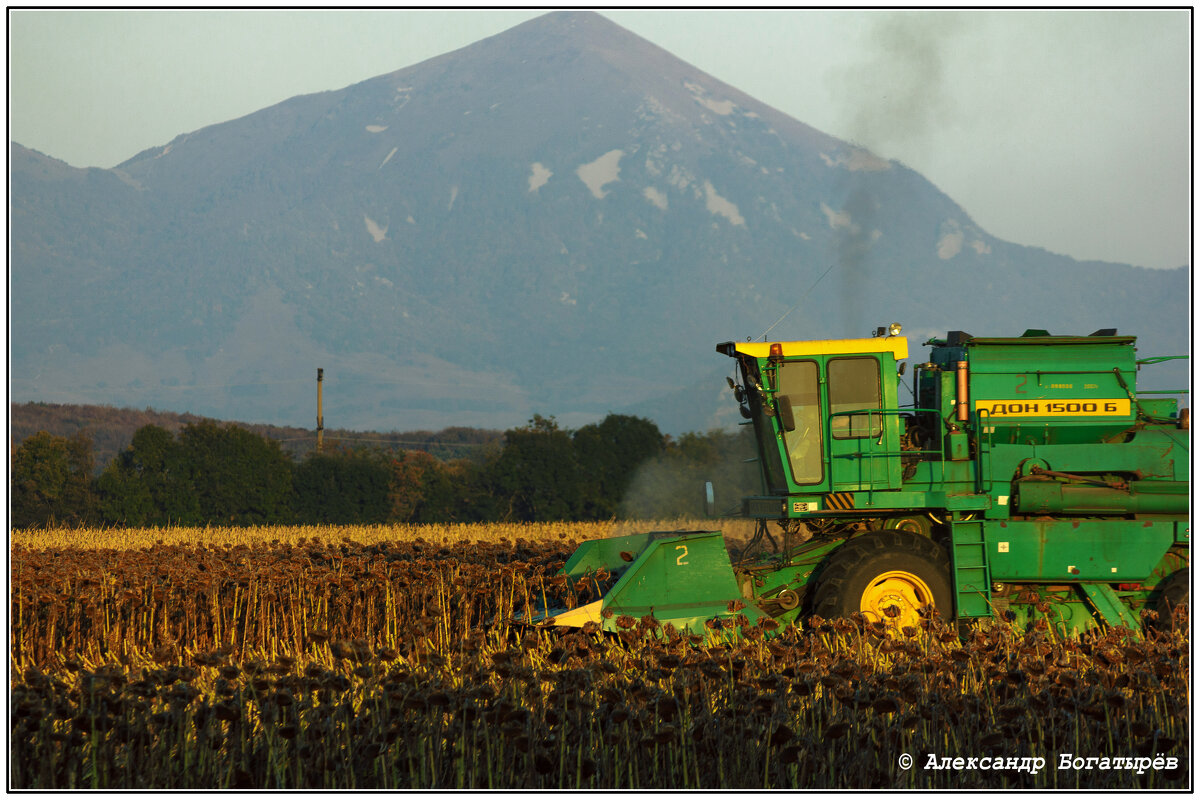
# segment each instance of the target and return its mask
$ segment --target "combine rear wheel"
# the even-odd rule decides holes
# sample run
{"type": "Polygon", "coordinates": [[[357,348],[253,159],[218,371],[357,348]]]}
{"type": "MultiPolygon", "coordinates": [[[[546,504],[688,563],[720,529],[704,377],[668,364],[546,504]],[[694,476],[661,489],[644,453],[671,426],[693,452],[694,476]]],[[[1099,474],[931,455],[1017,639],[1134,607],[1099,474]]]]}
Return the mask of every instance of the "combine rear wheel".
{"type": "Polygon", "coordinates": [[[881,622],[898,630],[907,626],[916,627],[921,619],[918,610],[932,604],[948,622],[953,608],[949,558],[943,548],[926,537],[904,530],[872,531],[852,539],[832,554],[821,573],[813,595],[812,613],[823,618],[849,617],[856,612],[862,612],[869,622],[881,622]]]}
{"type": "Polygon", "coordinates": [[[1153,609],[1159,615],[1153,626],[1160,630],[1173,630],[1177,627],[1186,625],[1190,602],[1190,567],[1186,567],[1173,573],[1164,580],[1153,609]]]}

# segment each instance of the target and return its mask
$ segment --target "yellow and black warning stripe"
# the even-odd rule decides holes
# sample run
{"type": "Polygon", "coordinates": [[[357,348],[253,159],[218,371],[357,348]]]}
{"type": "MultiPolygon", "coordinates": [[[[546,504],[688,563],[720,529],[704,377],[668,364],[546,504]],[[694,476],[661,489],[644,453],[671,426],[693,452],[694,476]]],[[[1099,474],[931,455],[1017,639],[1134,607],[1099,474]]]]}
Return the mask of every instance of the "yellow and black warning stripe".
{"type": "Polygon", "coordinates": [[[855,506],[854,494],[850,492],[839,492],[828,495],[827,500],[827,504],[830,509],[843,510],[852,510],[855,506]]]}

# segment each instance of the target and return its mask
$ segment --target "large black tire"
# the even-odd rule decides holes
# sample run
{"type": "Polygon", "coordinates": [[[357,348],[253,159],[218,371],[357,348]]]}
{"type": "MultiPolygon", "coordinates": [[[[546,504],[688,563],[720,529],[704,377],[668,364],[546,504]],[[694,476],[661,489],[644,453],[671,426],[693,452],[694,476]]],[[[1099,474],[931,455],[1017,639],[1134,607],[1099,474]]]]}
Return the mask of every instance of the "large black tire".
{"type": "Polygon", "coordinates": [[[1162,583],[1153,609],[1158,615],[1152,626],[1156,629],[1166,631],[1173,630],[1177,627],[1186,627],[1190,608],[1190,567],[1186,567],[1169,575],[1162,583]]]}
{"type": "Polygon", "coordinates": [[[918,608],[931,604],[948,623],[953,616],[953,597],[950,559],[942,547],[927,537],[904,530],[872,531],[852,539],[832,553],[821,572],[812,596],[811,614],[827,619],[846,618],[861,611],[869,621],[879,621],[896,628],[916,625],[920,618],[918,608]]]}

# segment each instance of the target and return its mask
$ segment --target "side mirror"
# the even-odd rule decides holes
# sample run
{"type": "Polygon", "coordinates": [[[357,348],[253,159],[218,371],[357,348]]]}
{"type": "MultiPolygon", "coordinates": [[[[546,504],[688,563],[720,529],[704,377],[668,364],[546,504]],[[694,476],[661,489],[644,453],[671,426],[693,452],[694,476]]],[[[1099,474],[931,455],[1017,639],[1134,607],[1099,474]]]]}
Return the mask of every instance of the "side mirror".
{"type": "Polygon", "coordinates": [[[792,405],[789,397],[785,395],[781,395],[777,397],[777,404],[781,423],[785,431],[789,432],[794,431],[796,427],[792,405]]]}
{"type": "Polygon", "coordinates": [[[705,512],[707,517],[712,518],[716,516],[715,499],[713,485],[711,481],[705,481],[705,512]]]}

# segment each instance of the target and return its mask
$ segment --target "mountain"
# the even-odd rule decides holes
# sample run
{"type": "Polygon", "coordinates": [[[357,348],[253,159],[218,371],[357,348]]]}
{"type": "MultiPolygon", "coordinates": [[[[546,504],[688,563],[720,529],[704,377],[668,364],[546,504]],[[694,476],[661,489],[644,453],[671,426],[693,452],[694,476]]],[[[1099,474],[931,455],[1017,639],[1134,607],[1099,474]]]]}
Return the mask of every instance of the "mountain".
{"type": "MultiPolygon", "coordinates": [[[[721,378],[731,367],[712,347],[735,337],[834,338],[865,335],[876,326],[901,321],[915,344],[951,329],[1014,336],[1029,327],[1082,335],[1107,326],[1138,335],[1148,356],[1188,352],[1188,270],[1159,271],[1108,263],[1087,263],[992,238],[949,198],[913,170],[821,133],[696,69],[591,11],[552,12],[465,48],[340,90],[296,97],[245,117],[187,133],[110,169],[77,169],[13,143],[10,162],[10,399],[163,408],[205,415],[312,427],[315,414],[314,369],[323,366],[325,424],[357,429],[507,428],[538,412],[575,426],[612,412],[638,411],[672,433],[730,424],[738,417],[721,378]]],[[[1167,382],[1185,383],[1186,369],[1173,362],[1155,367],[1167,382]]]]}

